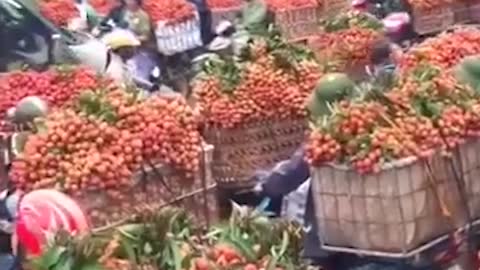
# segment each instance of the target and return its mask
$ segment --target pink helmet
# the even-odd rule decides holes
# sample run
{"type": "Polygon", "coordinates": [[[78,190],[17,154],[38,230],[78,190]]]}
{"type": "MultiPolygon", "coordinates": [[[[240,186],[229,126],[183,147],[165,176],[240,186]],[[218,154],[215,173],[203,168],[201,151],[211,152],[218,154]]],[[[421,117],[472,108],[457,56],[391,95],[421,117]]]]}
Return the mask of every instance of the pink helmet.
{"type": "Polygon", "coordinates": [[[27,194],[21,199],[18,210],[18,215],[16,229],[17,236],[20,244],[25,247],[28,253],[34,255],[38,255],[42,252],[42,247],[47,241],[51,237],[59,230],[63,230],[75,235],[79,233],[88,231],[89,227],[86,216],[76,202],[66,195],[55,190],[36,190],[27,194]]]}
{"type": "Polygon", "coordinates": [[[396,13],[392,13],[385,17],[382,21],[387,33],[392,34],[398,33],[399,32],[409,23],[411,19],[409,14],[405,12],[394,12],[396,13]]]}
{"type": "Polygon", "coordinates": [[[368,2],[367,0],[352,0],[351,5],[353,9],[358,10],[365,10],[367,8],[368,2]]]}

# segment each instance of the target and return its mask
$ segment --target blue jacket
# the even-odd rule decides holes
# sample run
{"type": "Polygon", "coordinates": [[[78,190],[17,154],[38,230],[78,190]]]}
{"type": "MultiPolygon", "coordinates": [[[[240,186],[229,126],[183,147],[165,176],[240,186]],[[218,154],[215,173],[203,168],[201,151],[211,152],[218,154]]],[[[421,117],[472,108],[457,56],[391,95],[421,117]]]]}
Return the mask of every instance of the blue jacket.
{"type": "MultiPolygon", "coordinates": [[[[269,197],[277,197],[284,196],[295,190],[311,177],[308,163],[304,159],[304,148],[302,146],[294,153],[290,159],[280,163],[280,164],[270,171],[258,177],[262,184],[264,194],[269,197]]],[[[311,191],[309,191],[306,204],[305,219],[306,234],[304,246],[304,256],[308,258],[322,258],[327,256],[327,253],[320,249],[320,243],[317,234],[317,226],[314,211],[311,191]]]]}

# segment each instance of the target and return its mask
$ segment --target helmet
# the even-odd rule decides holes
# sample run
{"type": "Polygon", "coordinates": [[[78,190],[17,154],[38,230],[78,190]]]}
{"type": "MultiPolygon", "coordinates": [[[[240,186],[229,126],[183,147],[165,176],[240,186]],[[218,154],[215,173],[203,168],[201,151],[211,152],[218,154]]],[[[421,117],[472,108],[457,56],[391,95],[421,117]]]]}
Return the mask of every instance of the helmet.
{"type": "Polygon", "coordinates": [[[394,12],[396,13],[392,13],[385,17],[382,21],[387,33],[394,34],[400,32],[403,28],[406,25],[410,23],[411,19],[409,14],[405,12],[394,12]]]}
{"type": "Polygon", "coordinates": [[[7,117],[13,122],[18,124],[22,124],[27,123],[32,121],[36,118],[45,116],[48,112],[48,106],[46,102],[42,98],[35,96],[28,96],[19,101],[14,108],[10,108],[7,112],[7,117]]]}
{"type": "Polygon", "coordinates": [[[40,255],[42,248],[53,235],[60,230],[67,232],[73,235],[86,232],[89,228],[86,216],[76,202],[65,194],[55,190],[48,190],[45,189],[33,191],[25,195],[20,201],[18,209],[18,218],[16,226],[16,231],[19,242],[31,255],[40,255]]]}
{"type": "Polygon", "coordinates": [[[357,9],[362,9],[366,8],[367,4],[368,6],[368,1],[366,0],[352,0],[351,4],[352,8],[357,9]]]}
{"type": "Polygon", "coordinates": [[[115,50],[124,47],[135,47],[140,45],[141,43],[137,37],[130,31],[116,28],[111,32],[106,34],[102,39],[102,40],[110,49],[115,50]]]}

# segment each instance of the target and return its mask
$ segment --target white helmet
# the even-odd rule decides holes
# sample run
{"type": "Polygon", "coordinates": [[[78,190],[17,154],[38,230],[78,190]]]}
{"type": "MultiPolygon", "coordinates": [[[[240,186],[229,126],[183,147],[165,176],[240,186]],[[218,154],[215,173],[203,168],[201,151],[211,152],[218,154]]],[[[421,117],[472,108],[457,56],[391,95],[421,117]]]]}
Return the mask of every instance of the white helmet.
{"type": "Polygon", "coordinates": [[[15,107],[8,110],[8,117],[11,118],[10,120],[18,124],[21,124],[33,121],[36,118],[45,116],[48,112],[48,104],[44,100],[39,97],[35,96],[26,97],[19,101],[15,107]]]}

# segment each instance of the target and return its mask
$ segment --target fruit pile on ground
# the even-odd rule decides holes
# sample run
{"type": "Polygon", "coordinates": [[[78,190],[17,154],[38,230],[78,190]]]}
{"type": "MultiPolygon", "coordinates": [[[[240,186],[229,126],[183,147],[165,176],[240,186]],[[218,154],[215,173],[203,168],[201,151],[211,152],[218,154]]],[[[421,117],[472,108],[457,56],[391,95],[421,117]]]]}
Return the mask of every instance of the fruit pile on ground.
{"type": "Polygon", "coordinates": [[[324,32],[315,37],[312,37],[310,43],[318,59],[323,62],[327,62],[336,66],[343,71],[346,67],[358,64],[367,64],[370,59],[371,50],[376,42],[382,40],[383,36],[382,24],[378,20],[367,14],[355,12],[343,13],[332,19],[327,21],[324,27],[324,32]]]}
{"type": "Polygon", "coordinates": [[[181,23],[187,21],[191,19],[195,16],[195,9],[192,4],[185,0],[147,0],[143,2],[143,7],[150,17],[153,22],[165,22],[168,24],[174,24],[181,23]]]}
{"type": "Polygon", "coordinates": [[[410,73],[399,79],[394,89],[379,89],[374,86],[362,90],[363,94],[350,100],[344,100],[334,105],[329,115],[319,119],[309,141],[307,152],[308,159],[311,164],[318,166],[325,162],[337,162],[350,164],[361,173],[368,173],[380,170],[383,164],[396,160],[413,156],[421,158],[427,157],[441,150],[447,151],[464,142],[467,137],[478,135],[479,118],[477,113],[480,100],[478,94],[471,88],[458,82],[452,73],[427,65],[420,65],[410,73]]]}
{"type": "Polygon", "coordinates": [[[451,68],[458,64],[462,59],[468,56],[480,54],[480,30],[473,28],[462,28],[451,33],[446,33],[426,40],[415,47],[411,48],[408,52],[404,54],[400,61],[400,67],[403,71],[415,68],[420,63],[425,62],[443,68],[451,68]]]}
{"type": "MultiPolygon", "coordinates": [[[[78,96],[84,90],[102,87],[112,87],[111,82],[99,76],[94,72],[86,68],[69,66],[53,68],[45,72],[27,71],[15,71],[1,77],[0,82],[0,90],[2,94],[0,101],[0,119],[5,119],[7,110],[15,105],[23,98],[29,96],[38,96],[44,99],[48,102],[49,106],[54,108],[62,106],[78,96]]],[[[0,130],[5,130],[5,122],[0,122],[0,130]]]]}
{"type": "Polygon", "coordinates": [[[246,124],[279,119],[296,119],[305,115],[304,106],[306,99],[314,87],[317,80],[322,74],[322,70],[318,64],[311,60],[311,56],[304,51],[284,43],[280,45],[273,43],[277,41],[258,39],[248,49],[244,59],[237,61],[231,59],[219,60],[213,60],[205,66],[206,75],[195,83],[194,93],[198,106],[207,125],[224,128],[231,128],[246,124]]]}
{"type": "Polygon", "coordinates": [[[132,185],[132,174],[148,161],[154,164],[164,164],[185,173],[185,178],[192,179],[199,168],[200,136],[197,130],[196,119],[187,104],[180,98],[170,99],[157,96],[144,100],[122,90],[104,91],[98,88],[97,90],[84,92],[71,108],[54,111],[36,124],[38,132],[28,138],[22,154],[13,164],[11,172],[12,180],[21,188],[27,190],[52,187],[80,196],[82,191],[97,190],[115,190],[132,185]]]}

